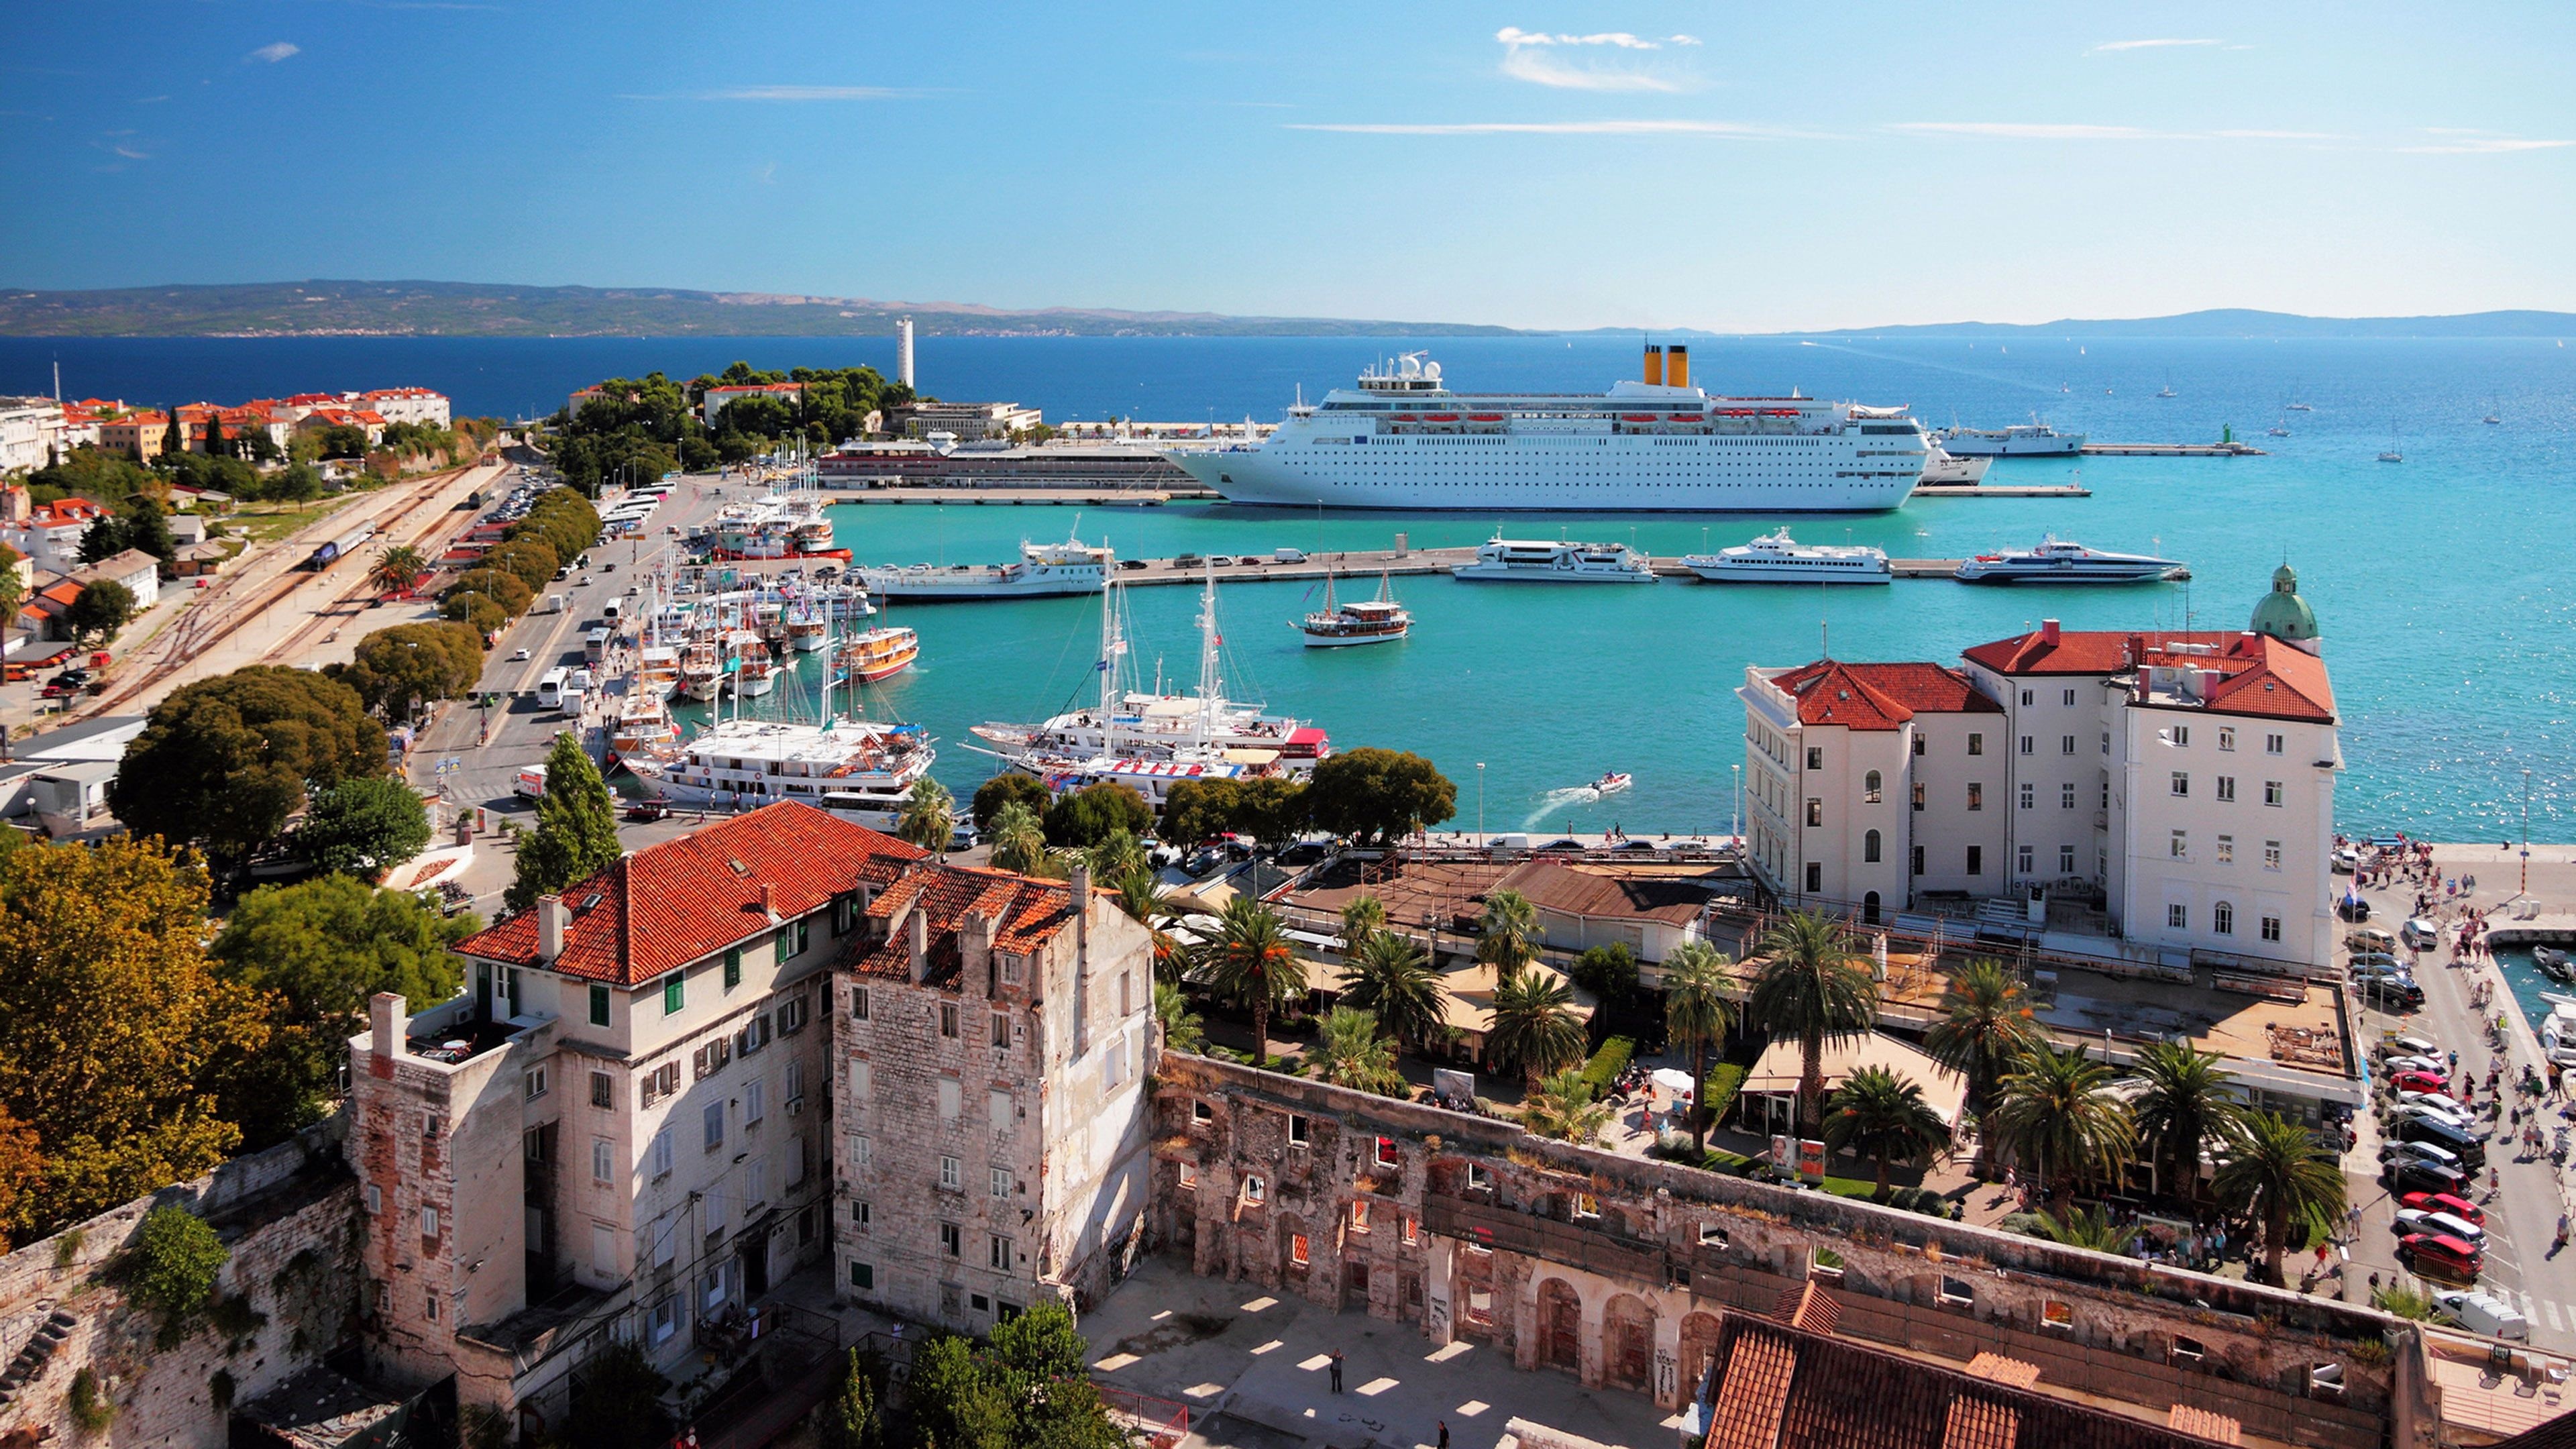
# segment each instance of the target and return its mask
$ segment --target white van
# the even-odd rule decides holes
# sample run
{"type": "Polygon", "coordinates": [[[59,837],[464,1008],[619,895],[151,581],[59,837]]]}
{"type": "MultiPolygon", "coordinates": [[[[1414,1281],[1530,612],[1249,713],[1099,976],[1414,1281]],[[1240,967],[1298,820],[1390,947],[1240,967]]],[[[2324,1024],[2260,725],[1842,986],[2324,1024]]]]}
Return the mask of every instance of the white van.
{"type": "Polygon", "coordinates": [[[1523,833],[1506,833],[1493,835],[1489,839],[1489,849],[1494,852],[1524,852],[1530,850],[1530,837],[1523,833]]]}
{"type": "Polygon", "coordinates": [[[2495,1338],[2529,1342],[2530,1324],[2526,1316],[2497,1296],[2482,1291],[2446,1290],[2433,1294],[2434,1311],[2441,1319],[2471,1332],[2495,1338]]]}

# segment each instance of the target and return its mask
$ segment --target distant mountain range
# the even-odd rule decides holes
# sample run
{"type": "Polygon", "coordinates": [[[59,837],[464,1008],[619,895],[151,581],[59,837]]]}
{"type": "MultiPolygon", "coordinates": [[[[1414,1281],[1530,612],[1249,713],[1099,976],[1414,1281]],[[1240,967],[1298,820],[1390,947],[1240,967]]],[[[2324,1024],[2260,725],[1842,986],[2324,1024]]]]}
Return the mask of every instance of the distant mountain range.
{"type": "Polygon", "coordinates": [[[0,336],[442,336],[487,337],[735,335],[844,336],[892,334],[896,318],[910,315],[922,335],[1069,336],[1435,336],[1512,335],[1516,329],[1468,325],[1064,308],[1009,310],[955,302],[910,303],[851,298],[639,288],[536,287],[444,282],[319,281],[168,286],[82,291],[0,290],[0,336]]]}
{"type": "MultiPolygon", "coordinates": [[[[1243,317],[1209,313],[1069,308],[1010,310],[972,304],[647,288],[538,287],[446,282],[317,281],[165,286],[77,291],[0,290],[0,336],[438,336],[477,337],[754,335],[761,336],[887,336],[898,317],[911,316],[922,335],[1046,336],[1370,336],[1409,337],[1542,335],[1523,329],[1465,324],[1318,318],[1243,317]]],[[[1761,334],[1717,333],[1695,328],[1654,329],[1657,336],[1925,337],[2434,338],[2563,336],[2576,332],[2576,313],[2505,311],[2431,317],[2326,318],[2244,309],[2214,309],[2154,318],[2064,320],[2039,324],[1962,322],[1761,334]]],[[[1563,335],[1617,335],[1640,329],[1598,328],[1563,335]]]]}

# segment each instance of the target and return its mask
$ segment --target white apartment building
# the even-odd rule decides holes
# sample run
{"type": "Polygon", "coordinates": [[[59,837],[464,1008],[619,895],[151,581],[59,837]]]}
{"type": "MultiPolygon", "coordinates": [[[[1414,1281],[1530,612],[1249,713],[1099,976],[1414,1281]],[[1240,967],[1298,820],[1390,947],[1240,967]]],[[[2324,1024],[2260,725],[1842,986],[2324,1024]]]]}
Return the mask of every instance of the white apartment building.
{"type": "Polygon", "coordinates": [[[798,803],[782,803],[654,846],[458,944],[469,970],[465,993],[415,1018],[398,997],[378,997],[372,1032],[350,1042],[353,1118],[348,1150],[365,1201],[369,1339],[379,1372],[420,1384],[456,1372],[469,1400],[560,1419],[568,1373],[606,1337],[635,1341],[674,1377],[788,1271],[829,1251],[832,1174],[826,1124],[832,1068],[832,969],[865,938],[864,905],[922,860],[922,851],[798,803]]]}
{"type": "Polygon", "coordinates": [[[65,409],[48,397],[0,397],[0,475],[30,472],[50,465],[61,444],[65,409]]]}
{"type": "Polygon", "coordinates": [[[376,413],[389,423],[413,423],[445,428],[451,423],[451,403],[446,396],[427,388],[412,386],[368,391],[354,395],[344,394],[354,405],[376,413]]]}
{"type": "Polygon", "coordinates": [[[1947,894],[2032,901],[2035,920],[2052,894],[2097,899],[2103,922],[2128,952],[2171,964],[2328,965],[2334,930],[2328,883],[2339,753],[2335,706],[2313,618],[2285,566],[2246,632],[2066,631],[2058,623],[1965,650],[1962,667],[1823,661],[1794,669],[1748,668],[1745,796],[1748,862],[1784,899],[1856,908],[1866,919],[1898,902],[1921,909],[1947,894]]]}

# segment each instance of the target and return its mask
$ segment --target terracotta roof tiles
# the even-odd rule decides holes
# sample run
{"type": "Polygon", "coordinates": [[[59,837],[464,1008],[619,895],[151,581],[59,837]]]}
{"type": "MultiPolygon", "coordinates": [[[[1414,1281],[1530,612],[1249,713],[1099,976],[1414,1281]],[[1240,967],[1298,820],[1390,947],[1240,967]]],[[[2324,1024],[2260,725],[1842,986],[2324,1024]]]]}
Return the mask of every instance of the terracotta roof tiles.
{"type": "Polygon", "coordinates": [[[1858,730],[1895,730],[1919,713],[2001,713],[2001,706],[1978,691],[1964,672],[1928,662],[1856,663],[1825,659],[1774,675],[1771,682],[1797,699],[1801,724],[1835,724],[1858,730]]]}
{"type": "MultiPolygon", "coordinates": [[[[873,898],[866,913],[871,920],[889,923],[918,909],[926,920],[930,959],[924,980],[937,985],[952,980],[964,957],[958,939],[960,925],[970,917],[983,916],[994,921],[994,946],[1019,955],[1040,949],[1072,920],[1071,890],[1062,883],[1033,879],[1002,871],[937,864],[917,864],[873,898]]],[[[910,976],[910,927],[887,931],[881,939],[854,947],[845,965],[861,974],[897,978],[910,976]]]]}

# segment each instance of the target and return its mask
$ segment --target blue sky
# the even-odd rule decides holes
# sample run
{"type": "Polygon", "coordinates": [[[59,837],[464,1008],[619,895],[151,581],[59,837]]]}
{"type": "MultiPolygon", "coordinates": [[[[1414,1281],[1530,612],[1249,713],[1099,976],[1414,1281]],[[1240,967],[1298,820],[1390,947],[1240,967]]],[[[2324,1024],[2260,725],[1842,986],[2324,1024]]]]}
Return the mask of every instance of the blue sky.
{"type": "Polygon", "coordinates": [[[2576,307],[2576,7],[2371,5],[1016,5],[435,3],[431,0],[174,0],[20,7],[0,70],[0,285],[62,287],[329,277],[671,286],[885,298],[1588,326],[1754,329],[2138,315],[2226,305],[2345,315],[2576,307]]]}

